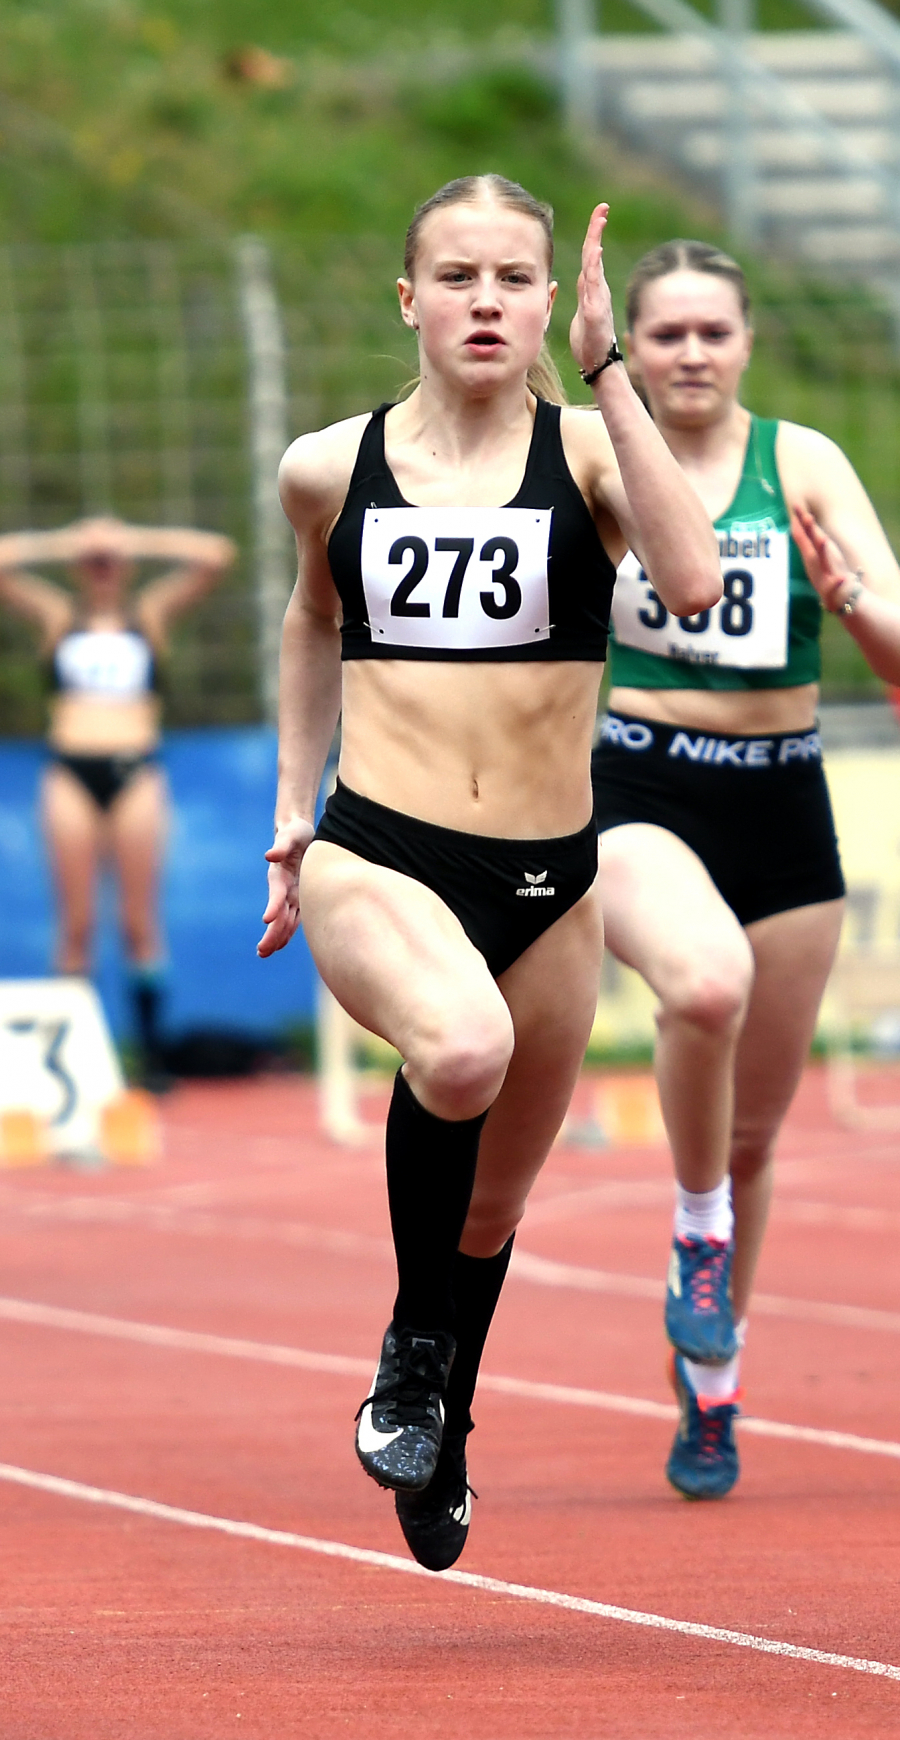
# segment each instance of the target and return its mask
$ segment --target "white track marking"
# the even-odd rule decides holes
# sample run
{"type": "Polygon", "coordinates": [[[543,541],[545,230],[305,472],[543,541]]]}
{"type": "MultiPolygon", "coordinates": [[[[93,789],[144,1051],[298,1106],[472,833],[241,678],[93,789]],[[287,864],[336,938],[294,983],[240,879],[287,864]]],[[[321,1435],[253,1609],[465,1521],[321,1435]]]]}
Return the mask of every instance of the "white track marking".
{"type": "Polygon", "coordinates": [[[274,1364],[335,1375],[371,1378],[372,1360],[308,1351],[287,1346],[197,1332],[7,1298],[0,1298],[0,1319],[71,1332],[79,1332],[160,1347],[274,1364]]]}
{"type": "MultiPolygon", "coordinates": [[[[141,1193],[143,1200],[158,1203],[211,1206],[264,1192],[269,1194],[274,1184],[293,1195],[309,1189],[309,1178],[291,1155],[282,1153],[277,1163],[260,1164],[254,1173],[171,1185],[152,1185],[141,1193]]],[[[329,1158],[328,1173],[330,1181],[372,1173],[371,1160],[345,1155],[329,1158]]]]}
{"type": "Polygon", "coordinates": [[[873,1207],[846,1206],[806,1199],[792,1199],[777,1195],[773,1207],[773,1222],[785,1220],[812,1226],[831,1227],[868,1233],[895,1235],[900,1228],[900,1213],[873,1207]]]}
{"type": "Polygon", "coordinates": [[[25,1198],[0,1191],[0,1204],[6,1214],[19,1213],[25,1218],[47,1221],[128,1225],[177,1236],[243,1239],[284,1243],[307,1250],[321,1250],[331,1254],[392,1260],[393,1248],[389,1238],[297,1221],[254,1216],[207,1213],[142,1198],[75,1196],[64,1198],[25,1198]]]}
{"type": "MultiPolygon", "coordinates": [[[[251,1361],[339,1376],[371,1378],[371,1360],[145,1323],[0,1296],[0,1319],[34,1326],[88,1334],[176,1350],[251,1361]]],[[[484,1373],[479,1376],[479,1389],[495,1394],[564,1405],[573,1405],[673,1423],[679,1413],[675,1405],[603,1391],[484,1373]]],[[[743,1416],[740,1423],[741,1430],[754,1435],[900,1459],[900,1442],[743,1416]]]]}
{"type": "MultiPolygon", "coordinates": [[[[674,1200],[673,1182],[663,1180],[608,1181],[531,1199],[527,1211],[527,1227],[579,1218],[586,1213],[617,1213],[670,1207],[674,1200]]],[[[772,1224],[784,1222],[893,1236],[900,1230],[900,1212],[865,1206],[843,1205],[822,1201],[793,1198],[782,1188],[776,1192],[772,1210],[772,1224]]]]}
{"type": "Polygon", "coordinates": [[[808,1648],[750,1634],[616,1606],[537,1587],[453,1569],[433,1574],[412,1560],[372,1550],[200,1512],[11,1465],[0,1463],[0,1480],[60,1497],[124,1511],[160,1521],[266,1544],[291,1548],[325,1557],[442,1582],[623,1623],[729,1645],[786,1659],[840,1668],[900,1681],[900,1666],[808,1648]]]}
{"type": "Polygon", "coordinates": [[[751,1309],[754,1313],[799,1321],[821,1323],[843,1328],[894,1333],[900,1333],[900,1313],[871,1308],[803,1300],[762,1293],[754,1295],[751,1309]]]}
{"type": "MultiPolygon", "coordinates": [[[[511,1275],[540,1285],[662,1301],[665,1295],[665,1283],[660,1279],[633,1276],[554,1261],[515,1247],[510,1267],[511,1275]]],[[[757,1292],[753,1298],[752,1309],[753,1315],[767,1315],[791,1320],[825,1323],[837,1327],[900,1333],[900,1313],[871,1308],[796,1299],[757,1292]]]]}
{"type": "MultiPolygon", "coordinates": [[[[326,1251],[330,1254],[392,1261],[394,1252],[388,1238],[290,1220],[192,1211],[142,1198],[74,1196],[64,1198],[30,1197],[0,1189],[0,1202],[7,1213],[40,1220],[60,1220],[78,1223],[125,1224],[176,1236],[213,1238],[228,1237],[241,1240],[284,1243],[301,1249],[326,1251]]],[[[656,1301],[664,1299],[665,1285],[662,1279],[629,1275],[556,1261],[515,1247],[510,1272],[517,1279],[547,1286],[656,1301]]],[[[752,1306],[755,1314],[864,1331],[900,1333],[900,1312],[756,1293],[752,1306]]]]}
{"type": "Polygon", "coordinates": [[[663,1279],[634,1276],[556,1261],[522,1250],[516,1245],[513,1249],[509,1273],[519,1279],[528,1280],[544,1286],[567,1288],[661,1301],[665,1298],[666,1287],[663,1279]]]}
{"type": "Polygon", "coordinates": [[[612,1212],[638,1208],[653,1208],[673,1205],[675,1200],[674,1185],[671,1180],[610,1180],[594,1185],[529,1200],[527,1218],[529,1227],[555,1220],[580,1216],[584,1211],[601,1210],[612,1212]]]}
{"type": "MultiPolygon", "coordinates": [[[[806,1136],[809,1147],[798,1145],[795,1151],[778,1156],[775,1164],[802,1162],[846,1167],[852,1146],[853,1167],[866,1162],[898,1164],[898,1150],[896,1140],[887,1142],[876,1140],[871,1133],[847,1128],[845,1134],[845,1144],[832,1150],[825,1145],[827,1138],[822,1131],[812,1130],[806,1136]]],[[[795,1129],[789,1132],[790,1139],[796,1144],[799,1132],[795,1129]]]]}

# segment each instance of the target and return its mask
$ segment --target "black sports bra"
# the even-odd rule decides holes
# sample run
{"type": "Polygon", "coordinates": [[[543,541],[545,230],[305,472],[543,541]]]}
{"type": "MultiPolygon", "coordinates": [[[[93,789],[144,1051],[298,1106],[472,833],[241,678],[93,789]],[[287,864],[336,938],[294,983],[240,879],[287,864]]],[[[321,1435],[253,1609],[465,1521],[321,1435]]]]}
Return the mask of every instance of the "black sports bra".
{"type": "Polygon", "coordinates": [[[331,573],[343,607],[342,658],[422,659],[436,661],[605,660],[615,571],[565,459],[560,432],[560,408],[539,399],[523,482],[514,500],[502,507],[412,506],[404,500],[384,456],[384,418],[391,405],[379,406],[364,429],[344,506],[329,540],[331,573]]]}

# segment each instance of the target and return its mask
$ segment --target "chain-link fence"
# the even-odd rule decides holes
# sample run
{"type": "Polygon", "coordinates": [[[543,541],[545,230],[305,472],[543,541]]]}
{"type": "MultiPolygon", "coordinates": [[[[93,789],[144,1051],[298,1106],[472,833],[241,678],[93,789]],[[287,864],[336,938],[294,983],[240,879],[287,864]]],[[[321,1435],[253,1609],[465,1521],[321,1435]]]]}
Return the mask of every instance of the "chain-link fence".
{"type": "MultiPolygon", "coordinates": [[[[224,246],[130,242],[65,248],[11,247],[0,250],[0,530],[57,525],[85,513],[107,510],[140,522],[191,523],[227,532],[238,541],[242,558],[229,581],[177,629],[168,671],[168,720],[174,724],[241,722],[261,716],[254,572],[248,362],[235,252],[224,246]]],[[[891,534],[900,538],[900,371],[888,318],[865,298],[767,281],[757,287],[758,345],[746,396],[755,409],[821,427],[845,448],[865,481],[891,534]]],[[[272,251],[271,264],[285,331],[289,434],[297,434],[393,397],[415,371],[415,348],[399,320],[393,287],[400,248],[376,237],[337,242],[314,253],[283,246],[272,251]]],[[[32,635],[5,611],[0,619],[0,735],[38,734],[45,699],[32,635]]],[[[833,699],[875,691],[850,637],[828,624],[827,680],[833,699]]],[[[557,265],[562,288],[556,349],[573,396],[584,396],[565,351],[566,306],[573,298],[577,251],[564,244],[557,265]]],[[[617,306],[633,257],[621,241],[606,250],[617,306]]]]}

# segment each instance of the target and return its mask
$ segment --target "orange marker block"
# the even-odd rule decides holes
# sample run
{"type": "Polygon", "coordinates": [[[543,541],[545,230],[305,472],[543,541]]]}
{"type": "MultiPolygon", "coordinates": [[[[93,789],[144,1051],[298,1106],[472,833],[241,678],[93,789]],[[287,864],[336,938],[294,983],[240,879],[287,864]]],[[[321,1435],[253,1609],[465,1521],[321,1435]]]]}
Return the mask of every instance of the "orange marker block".
{"type": "Polygon", "coordinates": [[[598,1088],[597,1097],[598,1119],[612,1144],[627,1146],[654,1146],[666,1140],[655,1080],[651,1075],[635,1075],[608,1079],[598,1088]]]}
{"type": "Polygon", "coordinates": [[[132,1089],[124,1092],[101,1109],[99,1124],[99,1145],[104,1155],[113,1165],[140,1166],[149,1164],[159,1158],[161,1151],[161,1128],[156,1105],[151,1095],[141,1089],[132,1089]]]}
{"type": "Polygon", "coordinates": [[[44,1164],[49,1159],[50,1151],[48,1132],[44,1121],[28,1109],[10,1109],[0,1114],[0,1164],[5,1168],[20,1168],[44,1164]]]}

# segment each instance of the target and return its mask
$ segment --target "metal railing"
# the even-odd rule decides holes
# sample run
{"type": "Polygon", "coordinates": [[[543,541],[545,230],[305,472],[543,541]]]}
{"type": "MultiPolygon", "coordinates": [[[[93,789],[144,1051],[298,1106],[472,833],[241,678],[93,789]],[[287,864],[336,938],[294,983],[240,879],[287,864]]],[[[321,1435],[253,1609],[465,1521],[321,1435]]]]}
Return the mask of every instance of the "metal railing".
{"type": "MultiPolygon", "coordinates": [[[[825,117],[784,79],[770,70],[754,55],[751,34],[754,18],[753,0],[718,0],[718,23],[712,23],[685,0],[630,0],[636,9],[668,32],[695,40],[707,48],[709,71],[721,71],[728,91],[727,121],[721,182],[724,208],[730,230],[737,240],[753,246],[760,238],[760,177],[754,149],[754,129],[762,123],[768,128],[798,131],[814,139],[819,167],[864,176],[880,190],[886,223],[900,236],[900,179],[869,152],[825,117]]],[[[572,130],[582,131],[589,122],[595,131],[602,117],[597,55],[601,40],[595,28],[590,0],[557,0],[559,74],[565,110],[572,130]],[[586,79],[585,66],[594,76],[586,79]]],[[[900,26],[870,0],[805,0],[811,12],[842,26],[879,57],[893,75],[900,70],[900,26]]],[[[895,105],[896,159],[900,164],[900,104],[895,105]]],[[[881,287],[898,302],[896,291],[887,283],[881,287]]]]}
{"type": "Polygon", "coordinates": [[[879,5],[870,0],[805,0],[808,9],[828,22],[840,24],[868,45],[880,57],[900,68],[900,24],[879,5]]]}

